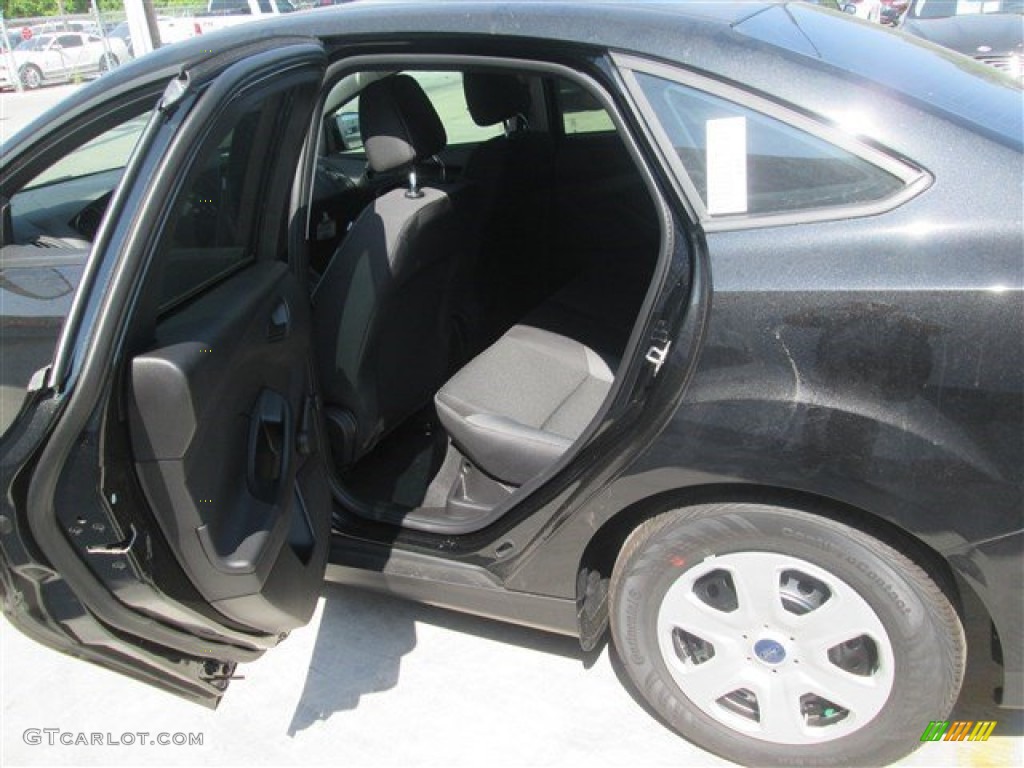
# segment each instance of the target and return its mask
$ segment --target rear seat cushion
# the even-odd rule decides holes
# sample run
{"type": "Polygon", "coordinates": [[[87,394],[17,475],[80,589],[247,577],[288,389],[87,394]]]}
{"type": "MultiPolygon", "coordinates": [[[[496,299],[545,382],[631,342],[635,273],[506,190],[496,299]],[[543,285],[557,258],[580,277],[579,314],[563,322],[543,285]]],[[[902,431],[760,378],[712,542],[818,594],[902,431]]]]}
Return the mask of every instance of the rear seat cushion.
{"type": "Polygon", "coordinates": [[[435,402],[439,418],[456,445],[478,467],[496,479],[512,485],[522,485],[555,462],[581,434],[599,410],[612,385],[617,361],[565,336],[523,323],[512,329],[458,372],[436,395],[435,402]]]}

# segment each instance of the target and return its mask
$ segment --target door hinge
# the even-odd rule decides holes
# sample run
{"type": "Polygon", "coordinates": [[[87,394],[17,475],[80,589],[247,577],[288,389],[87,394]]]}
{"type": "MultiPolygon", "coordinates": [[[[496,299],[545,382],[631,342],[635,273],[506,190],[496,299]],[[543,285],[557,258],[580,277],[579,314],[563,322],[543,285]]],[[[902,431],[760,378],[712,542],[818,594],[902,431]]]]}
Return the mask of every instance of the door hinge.
{"type": "Polygon", "coordinates": [[[204,662],[198,678],[220,688],[226,688],[227,684],[232,680],[245,680],[244,676],[235,674],[236,664],[232,662],[227,662],[212,660],[204,662]]]}
{"type": "Polygon", "coordinates": [[[645,360],[653,366],[655,377],[659,373],[669,353],[672,343],[669,337],[663,321],[660,321],[652,334],[652,343],[645,356],[645,360]]]}

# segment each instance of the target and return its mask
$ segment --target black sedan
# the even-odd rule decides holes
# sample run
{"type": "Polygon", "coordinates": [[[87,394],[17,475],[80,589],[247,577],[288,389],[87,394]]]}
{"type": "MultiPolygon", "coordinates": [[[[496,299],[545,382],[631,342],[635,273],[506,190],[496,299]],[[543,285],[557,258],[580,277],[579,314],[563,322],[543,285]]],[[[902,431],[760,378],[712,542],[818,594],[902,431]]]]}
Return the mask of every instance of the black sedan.
{"type": "Polygon", "coordinates": [[[900,26],[902,31],[957,51],[980,62],[997,68],[1024,83],[1024,0],[992,0],[982,3],[959,0],[913,0],[900,26]]]}
{"type": "Polygon", "coordinates": [[[1002,664],[1001,704],[1024,706],[1021,580],[1024,402],[1021,88],[1011,79],[959,56],[807,3],[363,3],[249,25],[162,49],[83,88],[6,143],[2,156],[3,421],[0,448],[0,581],[8,620],[43,643],[215,706],[238,664],[255,659],[309,619],[324,579],[577,637],[585,650],[611,638],[639,696],[684,737],[742,764],[878,764],[904,756],[955,704],[968,658],[1002,664]],[[965,642],[966,615],[992,623],[983,643],[965,642]]]}

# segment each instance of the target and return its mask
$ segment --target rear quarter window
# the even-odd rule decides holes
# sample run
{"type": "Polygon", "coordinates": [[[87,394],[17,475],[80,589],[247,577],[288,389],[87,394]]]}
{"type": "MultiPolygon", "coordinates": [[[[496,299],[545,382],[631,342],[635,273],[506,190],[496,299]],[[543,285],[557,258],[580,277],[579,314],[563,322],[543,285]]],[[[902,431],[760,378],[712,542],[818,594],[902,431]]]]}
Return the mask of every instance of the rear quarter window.
{"type": "Polygon", "coordinates": [[[861,157],[791,125],[735,103],[682,84],[639,71],[635,76],[655,115],[671,143],[709,215],[751,214],[758,215],[855,205],[883,200],[905,187],[904,180],[861,157]]]}

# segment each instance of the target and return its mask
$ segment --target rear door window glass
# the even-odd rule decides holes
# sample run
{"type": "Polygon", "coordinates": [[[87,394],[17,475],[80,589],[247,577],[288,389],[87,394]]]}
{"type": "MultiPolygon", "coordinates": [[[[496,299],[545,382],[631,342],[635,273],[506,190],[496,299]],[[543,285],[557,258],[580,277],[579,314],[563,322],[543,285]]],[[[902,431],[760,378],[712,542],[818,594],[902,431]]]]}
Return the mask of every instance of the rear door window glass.
{"type": "Polygon", "coordinates": [[[166,255],[160,262],[163,270],[159,303],[162,311],[169,310],[214,284],[254,259],[253,237],[261,210],[259,202],[266,194],[267,158],[281,129],[280,116],[287,115],[282,96],[277,94],[241,115],[232,123],[222,127],[216,137],[206,143],[204,157],[193,167],[188,181],[178,200],[169,241],[165,243],[166,255]]]}

